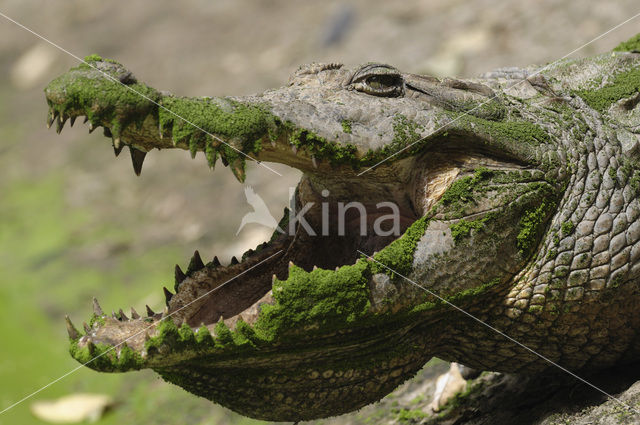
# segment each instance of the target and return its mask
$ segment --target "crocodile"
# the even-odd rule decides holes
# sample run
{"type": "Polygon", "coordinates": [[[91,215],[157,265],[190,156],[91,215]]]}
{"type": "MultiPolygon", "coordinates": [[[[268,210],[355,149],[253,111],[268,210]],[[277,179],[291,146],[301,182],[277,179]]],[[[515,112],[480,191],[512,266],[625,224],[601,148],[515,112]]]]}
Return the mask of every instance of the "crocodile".
{"type": "Polygon", "coordinates": [[[180,97],[148,87],[118,62],[94,55],[51,82],[44,90],[49,107],[48,124],[61,129],[82,115],[91,132],[101,125],[117,156],[126,145],[136,174],[140,174],[146,153],[154,149],[188,149],[194,158],[201,151],[212,169],[219,159],[242,183],[248,161],[281,163],[303,171],[292,200],[272,238],[224,266],[216,257],[205,263],[196,250],[185,271],[176,265],[174,291],[164,288],[166,306],[162,312],[105,314],[96,299],[83,332],[67,318],[71,356],[100,372],[123,372],[150,368],[167,381],[247,416],[269,420],[308,420],[350,412],[384,397],[435,356],[477,369],[520,374],[541,374],[558,366],[574,372],[602,369],[640,359],[640,106],[640,34],[610,51],[590,58],[560,60],[544,67],[502,68],[471,79],[442,78],[406,73],[386,64],[370,63],[351,69],[337,63],[301,65],[284,87],[245,97],[180,97]]]}

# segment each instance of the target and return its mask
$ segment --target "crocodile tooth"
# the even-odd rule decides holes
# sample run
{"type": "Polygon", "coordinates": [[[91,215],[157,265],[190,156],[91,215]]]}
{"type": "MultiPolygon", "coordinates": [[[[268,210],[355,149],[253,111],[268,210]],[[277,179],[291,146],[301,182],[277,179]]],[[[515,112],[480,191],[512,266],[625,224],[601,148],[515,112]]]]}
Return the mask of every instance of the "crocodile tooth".
{"type": "Polygon", "coordinates": [[[86,124],[89,119],[88,116],[84,116],[83,123],[84,124],[86,124]]]}
{"type": "Polygon", "coordinates": [[[276,281],[277,277],[276,274],[273,274],[272,277],[272,286],[276,281]]]}
{"type": "Polygon", "coordinates": [[[62,117],[58,116],[56,122],[57,124],[56,131],[59,135],[60,134],[63,128],[65,123],[66,123],[67,117],[65,116],[61,118],[62,117]]]}
{"type": "Polygon", "coordinates": [[[79,338],[80,334],[71,321],[68,315],[66,315],[65,318],[67,330],[69,337],[73,340],[75,340],[79,338]]]}
{"type": "Polygon", "coordinates": [[[71,116],[70,119],[70,127],[73,127],[74,124],[77,117],[78,116],[71,116]]]}
{"type": "Polygon", "coordinates": [[[132,306],[131,309],[131,317],[134,319],[140,319],[140,315],[137,312],[132,306]]]}
{"type": "Polygon", "coordinates": [[[225,153],[224,155],[224,151],[221,151],[220,154],[221,161],[225,167],[229,165],[229,163],[227,159],[225,153]]]}
{"type": "Polygon", "coordinates": [[[146,309],[148,317],[152,317],[155,316],[155,312],[147,305],[146,304],[146,309]]]}
{"type": "Polygon", "coordinates": [[[317,265],[314,265],[313,268],[314,271],[318,269],[317,265]]]}
{"type": "Polygon", "coordinates": [[[180,326],[180,327],[189,326],[186,320],[186,318],[183,318],[182,322],[180,326]]]}
{"type": "Polygon", "coordinates": [[[103,310],[101,308],[97,299],[94,296],[93,301],[93,309],[94,313],[98,316],[104,316],[103,310]]]}
{"type": "Polygon", "coordinates": [[[317,162],[315,156],[311,156],[312,163],[314,167],[315,168],[317,169],[318,167],[317,162]]]}
{"type": "Polygon", "coordinates": [[[166,287],[163,287],[164,294],[165,296],[167,306],[168,305],[170,301],[174,294],[169,291],[166,287]]]}
{"type": "Polygon", "coordinates": [[[271,142],[270,142],[272,147],[275,148],[277,145],[275,140],[271,140],[271,142]]]}
{"type": "Polygon", "coordinates": [[[143,164],[146,154],[146,152],[141,151],[133,147],[129,146],[131,158],[135,174],[138,176],[140,176],[143,164]]]}
{"type": "Polygon", "coordinates": [[[121,320],[120,319],[116,313],[114,312],[116,311],[112,311],[112,317],[117,320],[121,320]]]}
{"type": "Polygon", "coordinates": [[[125,314],[122,309],[119,309],[119,311],[120,319],[124,321],[128,321],[129,319],[125,314]]]}
{"type": "Polygon", "coordinates": [[[169,313],[169,307],[167,306],[165,306],[164,310],[163,308],[162,316],[164,317],[168,317],[169,313]]]}
{"type": "Polygon", "coordinates": [[[289,261],[288,266],[289,269],[291,269],[294,265],[295,264],[291,261],[289,261]]]}
{"type": "Polygon", "coordinates": [[[194,160],[198,151],[198,142],[196,138],[197,137],[191,137],[189,141],[189,149],[192,160],[193,158],[194,160]]]}
{"type": "Polygon", "coordinates": [[[231,166],[231,170],[234,175],[239,182],[242,183],[245,181],[246,175],[244,168],[244,160],[240,159],[235,161],[234,162],[231,166]]]}
{"type": "Polygon", "coordinates": [[[205,267],[198,250],[195,250],[193,255],[188,266],[186,275],[190,275],[194,272],[200,270],[205,267]]]}
{"type": "Polygon", "coordinates": [[[163,131],[161,122],[158,123],[159,137],[161,139],[163,139],[164,135],[163,137],[163,131]]]}
{"type": "Polygon", "coordinates": [[[234,255],[231,259],[231,265],[235,265],[239,263],[239,262],[235,256],[234,255]]]}
{"type": "Polygon", "coordinates": [[[124,147],[125,146],[121,145],[118,147],[117,147],[114,145],[113,147],[115,156],[118,157],[124,147]]]}
{"type": "Polygon", "coordinates": [[[50,128],[53,123],[56,119],[58,115],[58,112],[54,110],[50,110],[48,115],[47,122],[47,128],[50,128]]]}
{"type": "Polygon", "coordinates": [[[212,261],[213,265],[216,267],[220,266],[221,264],[217,256],[214,256],[214,257],[212,261]]]}
{"type": "Polygon", "coordinates": [[[122,143],[120,137],[117,136],[113,138],[113,145],[115,149],[119,149],[122,147],[122,143]]]}
{"type": "Polygon", "coordinates": [[[85,331],[87,334],[91,332],[91,328],[89,326],[86,322],[83,322],[83,327],[85,331]]]}
{"type": "Polygon", "coordinates": [[[291,145],[292,153],[293,151],[294,155],[297,155],[297,146],[295,145],[291,145]]]}
{"type": "Polygon", "coordinates": [[[209,168],[213,170],[217,161],[218,157],[218,153],[214,146],[212,141],[207,140],[205,144],[205,157],[206,157],[209,168]]]}
{"type": "Polygon", "coordinates": [[[175,281],[176,285],[179,285],[186,277],[186,276],[178,264],[176,264],[175,269],[174,276],[175,274],[175,281]]]}

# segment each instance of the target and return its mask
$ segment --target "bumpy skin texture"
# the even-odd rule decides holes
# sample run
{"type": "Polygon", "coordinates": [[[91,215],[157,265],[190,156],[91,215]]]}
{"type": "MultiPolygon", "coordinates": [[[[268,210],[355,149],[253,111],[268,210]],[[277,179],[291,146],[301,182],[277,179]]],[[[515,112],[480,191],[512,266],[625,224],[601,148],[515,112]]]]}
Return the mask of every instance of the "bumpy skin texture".
{"type": "MultiPolygon", "coordinates": [[[[245,157],[288,164],[305,172],[294,198],[299,207],[314,201],[305,218],[319,235],[308,235],[297,222],[290,235],[275,233],[273,239],[224,267],[216,259],[205,265],[196,252],[186,272],[176,268],[176,294],[167,291],[167,310],[158,314],[106,317],[97,304],[83,335],[68,322],[72,355],[82,363],[103,353],[87,366],[112,373],[151,367],[167,380],[248,416],[274,420],[312,419],[349,412],[383,397],[435,356],[484,370],[533,374],[550,368],[551,364],[415,286],[411,280],[562,366],[574,370],[604,368],[639,358],[640,252],[640,165],[640,60],[633,39],[611,52],[587,59],[562,61],[538,73],[538,68],[498,70],[473,80],[440,79],[403,73],[385,65],[369,64],[349,71],[338,64],[312,64],[299,68],[286,87],[243,98],[181,98],[159,92],[137,81],[121,64],[93,56],[46,87],[50,124],[56,121],[60,132],[67,118],[86,115],[92,128],[103,125],[118,154],[124,143],[129,146],[137,173],[148,150],[178,148],[204,152],[212,167],[218,157],[243,181],[245,157]],[[336,232],[338,202],[360,201],[371,214],[381,201],[397,204],[401,236],[373,234],[374,220],[364,222],[368,236],[362,236],[358,220],[348,216],[345,236],[336,232]],[[321,202],[328,204],[330,232],[320,236],[321,202]],[[375,261],[362,257],[359,250],[372,255],[375,261]]],[[[281,227],[296,220],[286,212],[281,227]]]]}

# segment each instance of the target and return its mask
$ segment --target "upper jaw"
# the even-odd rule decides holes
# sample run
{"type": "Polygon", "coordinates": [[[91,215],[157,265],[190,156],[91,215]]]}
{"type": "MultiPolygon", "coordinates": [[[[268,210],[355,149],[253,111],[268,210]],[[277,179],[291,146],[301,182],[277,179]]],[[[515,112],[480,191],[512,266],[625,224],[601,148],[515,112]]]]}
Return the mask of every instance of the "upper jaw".
{"type": "Polygon", "coordinates": [[[144,157],[149,150],[179,148],[204,153],[212,168],[220,158],[241,182],[245,179],[245,161],[257,160],[284,163],[308,173],[333,174],[335,170],[353,177],[365,170],[373,177],[377,171],[385,175],[384,166],[371,167],[381,162],[385,165],[438,146],[450,136],[467,140],[469,147],[495,152],[522,160],[532,158],[531,144],[545,143],[534,136],[545,132],[531,124],[478,113],[488,107],[480,105],[480,94],[463,90],[406,74],[406,96],[386,98],[358,92],[350,81],[355,71],[328,66],[297,74],[290,85],[255,96],[220,98],[182,98],[160,92],[140,82],[125,68],[116,62],[92,56],[83,64],[52,81],[45,90],[50,109],[48,123],[60,131],[69,118],[72,122],[79,116],[86,116],[91,129],[103,126],[117,153],[126,145],[130,147],[135,170],[139,175],[144,157]],[[466,104],[483,106],[466,114],[461,108],[442,108],[462,94],[475,98],[466,104]],[[512,140],[519,130],[527,140],[512,140]]]}
{"type": "MultiPolygon", "coordinates": [[[[210,167],[214,167],[219,158],[240,181],[245,181],[245,161],[266,161],[283,163],[308,173],[331,174],[337,171],[353,177],[367,165],[372,165],[393,151],[374,151],[394,141],[393,116],[381,121],[368,112],[352,108],[360,103],[366,105],[366,100],[336,82],[320,87],[292,85],[256,96],[217,98],[182,98],[158,91],[140,82],[125,68],[117,62],[92,56],[86,58],[86,62],[55,79],[44,90],[49,105],[48,126],[55,125],[59,133],[69,120],[72,126],[77,117],[84,116],[91,132],[99,126],[104,127],[104,134],[111,138],[117,156],[125,145],[130,149],[135,172],[140,175],[145,154],[155,148],[159,150],[178,148],[191,151],[193,157],[198,152],[204,152],[210,167]],[[326,99],[337,96],[333,109],[326,99]]],[[[402,144],[422,135],[402,127],[402,144]]],[[[391,115],[404,108],[390,99],[380,99],[393,109],[391,115]]]]}

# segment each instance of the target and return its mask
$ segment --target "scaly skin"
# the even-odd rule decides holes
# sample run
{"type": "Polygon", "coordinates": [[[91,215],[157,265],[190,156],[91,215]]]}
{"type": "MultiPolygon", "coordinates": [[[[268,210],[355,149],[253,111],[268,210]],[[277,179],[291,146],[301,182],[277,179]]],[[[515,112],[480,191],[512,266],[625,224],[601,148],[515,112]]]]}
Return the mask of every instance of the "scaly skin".
{"type": "Polygon", "coordinates": [[[176,294],[167,291],[167,310],[158,314],[106,317],[96,302],[92,319],[82,335],[68,322],[72,355],[82,363],[105,352],[87,366],[112,373],[151,367],[168,381],[246,415],[271,420],[305,420],[349,412],[383,397],[436,356],[485,370],[531,374],[549,369],[551,364],[464,315],[384,267],[400,273],[564,367],[575,371],[598,368],[639,359],[640,204],[638,198],[640,175],[640,57],[637,37],[606,54],[587,59],[562,61],[534,76],[536,68],[499,70],[474,80],[439,79],[402,73],[390,67],[371,64],[351,70],[336,64],[301,66],[286,87],[243,98],[189,99],[163,94],[141,83],[119,64],[93,55],[86,62],[148,97],[143,98],[84,64],[55,79],[45,90],[50,109],[49,123],[57,122],[59,132],[67,119],[86,114],[92,128],[103,125],[118,154],[124,143],[130,147],[135,171],[140,172],[145,153],[153,148],[204,151],[212,167],[218,157],[243,181],[245,157],[221,141],[257,160],[284,163],[304,171],[295,199],[297,206],[315,202],[305,217],[319,235],[322,201],[329,205],[329,235],[310,236],[298,226],[293,237],[276,233],[272,239],[224,267],[215,259],[206,266],[196,252],[185,274],[176,267],[176,294]],[[402,237],[374,235],[372,218],[364,222],[368,236],[360,236],[358,217],[347,217],[346,236],[337,235],[337,204],[362,201],[368,213],[389,214],[376,209],[379,201],[397,204],[402,237]],[[375,261],[361,257],[358,250],[374,255],[375,261]],[[171,111],[188,120],[200,130],[172,115],[171,111]],[[367,169],[393,154],[397,154],[371,170],[367,169]],[[217,287],[211,295],[190,302],[217,287]]]}

